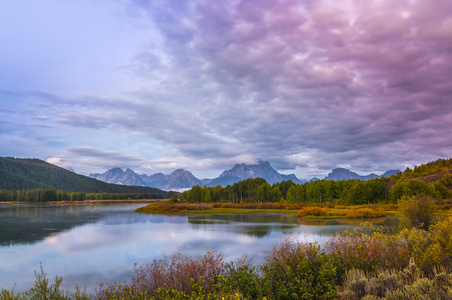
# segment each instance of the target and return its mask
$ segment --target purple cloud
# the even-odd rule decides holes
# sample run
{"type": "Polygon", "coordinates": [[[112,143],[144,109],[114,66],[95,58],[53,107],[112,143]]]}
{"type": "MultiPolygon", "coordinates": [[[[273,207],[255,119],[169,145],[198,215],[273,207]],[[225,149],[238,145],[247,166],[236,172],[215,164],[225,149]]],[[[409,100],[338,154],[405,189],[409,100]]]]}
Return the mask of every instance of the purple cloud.
{"type": "MultiPolygon", "coordinates": [[[[102,90],[81,94],[75,80],[72,94],[61,96],[56,92],[34,93],[35,100],[26,97],[32,93],[23,89],[13,96],[30,104],[28,112],[21,104],[9,102],[0,114],[16,116],[23,111],[36,123],[87,131],[94,135],[100,130],[118,133],[160,143],[166,150],[149,158],[144,148],[134,149],[143,160],[168,159],[189,168],[221,170],[245,158],[251,161],[268,160],[280,170],[295,170],[300,175],[324,174],[334,167],[346,165],[358,172],[381,172],[391,168],[403,168],[442,157],[451,157],[449,129],[452,125],[452,109],[450,95],[452,91],[452,5],[448,1],[436,0],[428,2],[403,0],[391,1],[362,1],[354,0],[339,2],[324,1],[264,0],[258,4],[247,1],[148,1],[137,0],[115,6],[121,21],[131,33],[137,27],[133,49],[128,51],[128,60],[124,60],[102,79],[102,90]]],[[[88,145],[93,148],[103,149],[101,143],[79,140],[70,143],[58,140],[66,148],[70,145],[88,145]]],[[[0,129],[9,130],[4,122],[0,129]]],[[[126,154],[118,145],[117,151],[126,154]]],[[[5,91],[1,97],[8,99],[5,91]]]]}

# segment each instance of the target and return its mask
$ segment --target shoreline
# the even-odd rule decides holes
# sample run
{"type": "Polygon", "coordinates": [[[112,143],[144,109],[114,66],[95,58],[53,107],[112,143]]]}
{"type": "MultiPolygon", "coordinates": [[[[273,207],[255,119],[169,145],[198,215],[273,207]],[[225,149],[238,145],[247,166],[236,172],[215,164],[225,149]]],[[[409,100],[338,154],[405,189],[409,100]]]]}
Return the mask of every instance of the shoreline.
{"type": "Polygon", "coordinates": [[[16,205],[20,206],[31,205],[79,205],[102,204],[110,204],[133,203],[164,203],[169,201],[169,199],[133,199],[129,200],[94,200],[72,201],[63,201],[41,202],[0,202],[0,206],[11,206],[16,205]]]}

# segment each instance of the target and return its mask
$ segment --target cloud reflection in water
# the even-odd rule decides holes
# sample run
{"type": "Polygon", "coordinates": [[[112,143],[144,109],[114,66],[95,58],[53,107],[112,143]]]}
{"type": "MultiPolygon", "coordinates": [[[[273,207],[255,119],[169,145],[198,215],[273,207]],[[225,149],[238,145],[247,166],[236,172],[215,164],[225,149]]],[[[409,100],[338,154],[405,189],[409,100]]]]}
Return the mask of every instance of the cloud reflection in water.
{"type": "MultiPolygon", "coordinates": [[[[40,261],[51,279],[56,275],[62,276],[64,288],[73,288],[76,283],[92,291],[99,282],[115,280],[120,281],[127,279],[133,272],[132,267],[134,263],[143,264],[151,262],[153,258],[179,252],[187,256],[202,255],[207,250],[215,249],[222,252],[227,259],[233,260],[246,254],[256,264],[262,263],[265,252],[277,241],[287,234],[305,236],[310,241],[322,242],[337,231],[352,227],[351,225],[315,226],[299,225],[295,217],[267,214],[208,215],[173,216],[133,214],[134,206],[126,206],[130,209],[112,209],[106,206],[95,210],[95,217],[90,217],[88,222],[81,225],[80,221],[72,228],[48,235],[40,241],[29,245],[13,244],[8,247],[0,247],[0,276],[1,288],[11,289],[16,282],[16,291],[27,289],[34,282],[33,271],[38,269],[40,261]]],[[[80,218],[94,212],[79,210],[80,218]]],[[[50,229],[53,222],[45,222],[50,229]]]]}

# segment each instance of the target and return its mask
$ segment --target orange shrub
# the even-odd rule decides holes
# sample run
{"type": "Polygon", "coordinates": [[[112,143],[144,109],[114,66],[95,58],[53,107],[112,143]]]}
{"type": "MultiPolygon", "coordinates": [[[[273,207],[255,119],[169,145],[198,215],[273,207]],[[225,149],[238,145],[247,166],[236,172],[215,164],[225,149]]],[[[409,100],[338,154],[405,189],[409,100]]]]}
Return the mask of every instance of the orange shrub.
{"type": "Polygon", "coordinates": [[[305,207],[302,209],[298,211],[297,215],[298,217],[311,216],[328,216],[328,213],[324,208],[320,207],[314,206],[312,207],[305,207]]]}

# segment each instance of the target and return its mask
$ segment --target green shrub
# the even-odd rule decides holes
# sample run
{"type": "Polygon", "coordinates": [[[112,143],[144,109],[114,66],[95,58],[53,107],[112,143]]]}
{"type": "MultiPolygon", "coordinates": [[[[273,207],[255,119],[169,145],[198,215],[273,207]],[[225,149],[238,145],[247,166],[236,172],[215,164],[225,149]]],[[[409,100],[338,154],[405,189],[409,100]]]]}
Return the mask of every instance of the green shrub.
{"type": "Polygon", "coordinates": [[[0,299],[3,300],[72,300],[88,300],[92,298],[86,294],[86,290],[81,290],[76,284],[76,293],[71,293],[67,292],[60,289],[62,281],[61,277],[56,276],[54,284],[51,284],[41,264],[39,272],[35,271],[35,282],[33,286],[28,290],[24,292],[20,293],[16,293],[13,288],[11,291],[3,289],[0,292],[0,299]]]}
{"type": "Polygon", "coordinates": [[[10,290],[1,289],[0,294],[0,299],[5,300],[20,300],[21,298],[20,294],[16,293],[15,293],[14,289],[10,290]]]}
{"type": "Polygon", "coordinates": [[[452,218],[447,219],[431,226],[429,231],[415,228],[411,229],[412,230],[404,229],[399,235],[399,239],[405,241],[409,256],[414,258],[417,264],[425,273],[430,274],[434,272],[436,268],[441,267],[452,271],[452,218]]]}
{"type": "Polygon", "coordinates": [[[267,255],[265,264],[261,267],[263,272],[263,284],[267,295],[273,299],[318,299],[334,297],[336,293],[335,288],[337,281],[337,268],[334,264],[330,256],[325,253],[317,243],[310,243],[297,240],[292,238],[288,238],[280,243],[275,245],[267,255]]]}
{"type": "Polygon", "coordinates": [[[401,215],[400,223],[402,227],[409,228],[418,228],[427,230],[430,226],[435,221],[434,210],[434,201],[431,197],[422,195],[420,196],[403,196],[398,202],[399,208],[401,215]]]}
{"type": "Polygon", "coordinates": [[[244,259],[236,262],[237,263],[232,262],[225,265],[225,273],[220,276],[220,282],[221,290],[222,294],[230,294],[238,291],[242,295],[247,298],[254,299],[262,299],[263,295],[262,285],[261,282],[261,278],[257,272],[256,267],[251,265],[250,262],[244,259]]]}

